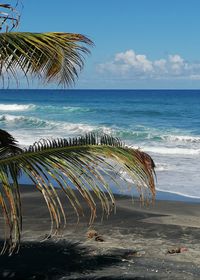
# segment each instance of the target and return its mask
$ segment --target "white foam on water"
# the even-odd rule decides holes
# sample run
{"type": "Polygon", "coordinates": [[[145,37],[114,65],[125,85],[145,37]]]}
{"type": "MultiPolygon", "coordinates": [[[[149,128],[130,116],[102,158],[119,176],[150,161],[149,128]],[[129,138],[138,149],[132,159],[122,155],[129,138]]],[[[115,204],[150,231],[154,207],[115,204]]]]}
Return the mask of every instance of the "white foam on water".
{"type": "Polygon", "coordinates": [[[167,140],[171,142],[178,142],[176,141],[180,142],[189,143],[187,142],[192,143],[200,143],[200,136],[183,135],[182,135],[165,135],[161,136],[163,140],[167,140]]]}
{"type": "Polygon", "coordinates": [[[143,147],[143,150],[147,152],[151,152],[157,154],[175,155],[200,155],[200,149],[185,148],[173,147],[154,147],[147,146],[143,147]]]}
{"type": "Polygon", "coordinates": [[[36,106],[33,104],[21,105],[23,104],[0,104],[0,111],[25,111],[34,109],[36,106]]]}
{"type": "Polygon", "coordinates": [[[175,167],[169,164],[163,163],[156,163],[155,171],[157,172],[161,172],[165,171],[174,170],[175,167]]]}
{"type": "Polygon", "coordinates": [[[91,110],[91,109],[83,107],[75,107],[77,106],[72,107],[68,106],[64,106],[62,109],[66,111],[71,113],[72,112],[90,112],[91,110]]]}
{"type": "Polygon", "coordinates": [[[4,114],[6,115],[1,115],[0,117],[0,121],[9,122],[11,122],[22,119],[23,117],[22,116],[18,116],[10,115],[4,114]]]}
{"type": "Polygon", "coordinates": [[[7,129],[9,126],[9,132],[17,139],[19,143],[26,146],[32,144],[36,141],[40,140],[42,138],[54,139],[57,138],[65,138],[69,137],[85,135],[85,133],[93,132],[97,132],[102,133],[111,134],[111,129],[107,127],[103,126],[99,126],[91,125],[83,123],[70,123],[62,121],[49,121],[38,118],[32,117],[21,116],[9,115],[5,114],[0,116],[0,122],[2,122],[4,126],[3,129],[7,129]]]}
{"type": "Polygon", "coordinates": [[[41,128],[42,125],[44,129],[45,129],[47,133],[53,134],[56,137],[58,137],[58,131],[64,133],[73,132],[76,134],[84,134],[89,132],[96,131],[111,134],[113,130],[105,126],[99,126],[91,125],[83,123],[70,123],[62,121],[49,121],[47,120],[34,117],[10,115],[11,114],[3,114],[5,115],[0,115],[0,121],[4,122],[6,124],[10,124],[14,123],[17,131],[17,127],[16,125],[23,125],[25,130],[28,124],[31,124],[33,129],[35,129],[36,134],[37,132],[37,128],[41,128]]]}
{"type": "Polygon", "coordinates": [[[52,111],[56,111],[61,110],[65,112],[72,113],[80,113],[89,112],[92,110],[90,109],[85,107],[71,106],[64,106],[46,105],[42,105],[38,106],[33,104],[0,104],[0,111],[4,112],[27,111],[35,110],[52,111]]]}
{"type": "Polygon", "coordinates": [[[24,127],[25,130],[28,127],[32,127],[32,129],[36,129],[42,127],[49,127],[50,122],[37,118],[32,117],[28,117],[19,115],[19,116],[7,114],[3,114],[5,115],[0,115],[0,121],[2,121],[5,125],[9,125],[10,127],[14,126],[17,131],[19,128],[20,127],[24,127]]]}
{"type": "MultiPolygon", "coordinates": [[[[174,185],[175,189],[173,188],[167,189],[166,187],[160,186],[157,182],[156,184],[156,190],[164,192],[178,195],[190,198],[196,199],[200,199],[200,195],[199,188],[198,189],[196,185],[194,189],[191,189],[193,190],[187,188],[187,187],[179,189],[180,185],[177,190],[176,187],[178,186],[174,185]]],[[[127,171],[119,171],[120,175],[121,178],[127,182],[131,184],[135,185],[134,181],[132,180],[126,172],[127,171]]],[[[163,171],[167,171],[167,168],[164,167],[163,171]]],[[[129,193],[125,191],[128,196],[129,193]]],[[[158,171],[157,169],[156,172],[158,171]]],[[[166,164],[165,166],[167,166],[166,164]]],[[[158,176],[158,173],[157,174],[158,176]]]]}

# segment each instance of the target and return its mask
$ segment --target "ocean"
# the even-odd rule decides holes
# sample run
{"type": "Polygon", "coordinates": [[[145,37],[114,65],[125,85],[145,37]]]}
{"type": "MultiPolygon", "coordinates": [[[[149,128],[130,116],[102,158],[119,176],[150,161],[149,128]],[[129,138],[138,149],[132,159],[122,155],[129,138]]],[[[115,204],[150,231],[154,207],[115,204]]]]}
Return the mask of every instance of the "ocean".
{"type": "Polygon", "coordinates": [[[150,154],[154,160],[156,165],[157,181],[157,189],[166,192],[180,194],[187,197],[200,198],[200,91],[196,90],[0,90],[0,128],[8,131],[18,140],[20,145],[26,146],[42,138],[49,138],[68,137],[80,135],[93,131],[98,132],[102,132],[119,137],[129,146],[140,149],[150,154]]]}

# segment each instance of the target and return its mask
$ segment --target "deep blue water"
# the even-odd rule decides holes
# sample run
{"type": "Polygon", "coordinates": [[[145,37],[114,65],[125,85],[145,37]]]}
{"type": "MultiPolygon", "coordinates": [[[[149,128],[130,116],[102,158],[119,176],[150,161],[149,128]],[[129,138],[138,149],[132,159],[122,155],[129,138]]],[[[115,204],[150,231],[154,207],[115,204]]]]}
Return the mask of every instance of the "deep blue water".
{"type": "Polygon", "coordinates": [[[100,131],[114,135],[119,137],[129,145],[135,147],[139,147],[143,150],[151,154],[156,163],[158,180],[157,188],[161,190],[178,193],[189,196],[200,197],[200,177],[199,173],[200,167],[200,91],[188,90],[147,90],[53,90],[0,90],[0,127],[7,130],[17,138],[22,145],[28,145],[41,138],[48,137],[65,137],[83,134],[90,131],[100,131]]]}

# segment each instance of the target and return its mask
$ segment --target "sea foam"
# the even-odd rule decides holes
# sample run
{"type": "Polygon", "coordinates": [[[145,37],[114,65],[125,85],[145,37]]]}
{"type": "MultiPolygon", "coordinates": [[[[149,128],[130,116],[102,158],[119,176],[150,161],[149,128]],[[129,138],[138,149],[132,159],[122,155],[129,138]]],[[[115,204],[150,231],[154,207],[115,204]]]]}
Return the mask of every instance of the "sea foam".
{"type": "Polygon", "coordinates": [[[165,140],[172,142],[182,142],[189,143],[187,142],[194,143],[200,143],[200,136],[184,135],[164,135],[161,137],[164,141],[165,140]]]}
{"type": "Polygon", "coordinates": [[[0,104],[0,111],[25,111],[34,109],[36,106],[33,104],[21,105],[23,104],[0,104]]]}
{"type": "Polygon", "coordinates": [[[151,152],[157,154],[175,155],[193,155],[200,155],[200,149],[185,148],[171,147],[155,147],[145,146],[144,145],[143,150],[147,152],[151,152]]]}

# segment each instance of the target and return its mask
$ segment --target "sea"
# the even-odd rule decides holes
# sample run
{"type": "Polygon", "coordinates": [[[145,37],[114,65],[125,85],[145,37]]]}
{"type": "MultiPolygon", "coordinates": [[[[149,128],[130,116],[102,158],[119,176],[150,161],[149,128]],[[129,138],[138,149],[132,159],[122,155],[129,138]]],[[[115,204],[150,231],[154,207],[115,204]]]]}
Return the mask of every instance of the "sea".
{"type": "MultiPolygon", "coordinates": [[[[118,137],[128,146],[141,149],[151,155],[156,165],[157,182],[156,185],[157,190],[164,191],[165,193],[181,195],[189,198],[200,198],[200,90],[47,90],[5,90],[0,90],[0,128],[6,130],[16,138],[21,146],[25,147],[42,138],[55,138],[64,137],[64,138],[82,135],[88,132],[101,132],[118,137]]],[[[126,173],[122,175],[126,177],[126,173]]]]}

